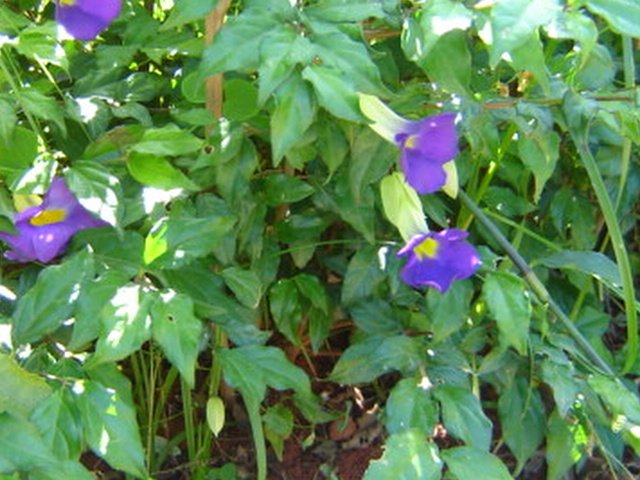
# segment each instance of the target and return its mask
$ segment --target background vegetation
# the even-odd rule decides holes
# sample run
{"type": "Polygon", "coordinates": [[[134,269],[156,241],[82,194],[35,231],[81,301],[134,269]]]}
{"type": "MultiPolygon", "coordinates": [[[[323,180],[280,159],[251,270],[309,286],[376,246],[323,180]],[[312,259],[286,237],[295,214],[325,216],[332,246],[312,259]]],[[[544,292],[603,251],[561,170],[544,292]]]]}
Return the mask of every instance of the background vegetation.
{"type": "MultiPolygon", "coordinates": [[[[638,332],[634,277],[637,286],[640,116],[636,51],[640,35],[640,4],[634,0],[495,0],[491,1],[289,0],[126,0],[119,18],[94,42],[59,39],[51,0],[6,0],[0,6],[0,223],[9,232],[15,212],[59,174],[85,207],[112,226],[78,233],[63,256],[50,265],[3,260],[0,281],[0,478],[83,479],[98,476],[217,479],[278,477],[276,466],[289,451],[347,442],[326,425],[378,432],[371,441],[385,444],[381,459],[364,466],[366,479],[488,478],[635,478],[640,444],[638,332]],[[401,237],[382,211],[379,182],[397,167],[399,150],[370,129],[358,106],[358,91],[378,96],[404,117],[416,119],[446,110],[459,113],[460,152],[456,159],[462,193],[455,199],[439,193],[421,198],[431,229],[466,228],[484,263],[473,278],[457,282],[446,292],[413,290],[399,280],[401,237]],[[361,419],[372,415],[378,430],[364,427],[361,419]],[[250,427],[251,442],[232,441],[250,427]]],[[[332,456],[319,467],[295,478],[339,478],[332,456]]]]}

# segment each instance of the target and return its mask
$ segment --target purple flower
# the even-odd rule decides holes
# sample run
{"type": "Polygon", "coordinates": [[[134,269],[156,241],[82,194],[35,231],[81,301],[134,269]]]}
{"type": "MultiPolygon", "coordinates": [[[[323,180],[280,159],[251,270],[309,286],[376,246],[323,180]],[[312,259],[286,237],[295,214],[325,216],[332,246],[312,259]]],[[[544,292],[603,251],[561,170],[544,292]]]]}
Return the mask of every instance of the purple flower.
{"type": "Polygon", "coordinates": [[[467,232],[459,229],[446,229],[442,231],[416,235],[396,255],[409,258],[400,273],[401,279],[410,286],[417,288],[427,286],[435,288],[442,293],[446,291],[454,280],[464,279],[472,276],[480,264],[480,260],[475,248],[466,241],[467,232]]]}
{"type": "Polygon", "coordinates": [[[11,250],[5,253],[6,258],[20,262],[38,261],[47,263],[63,252],[67,244],[76,232],[84,229],[107,226],[107,223],[95,217],[79,203],[62,178],[55,177],[41,204],[27,209],[17,214],[14,220],[17,233],[13,234],[0,232],[0,238],[10,246],[11,250]]]}
{"type": "Polygon", "coordinates": [[[86,41],[95,39],[95,37],[108,27],[113,20],[119,15],[121,7],[121,0],[58,0],[56,7],[56,19],[73,38],[86,41]]]}
{"type": "Polygon", "coordinates": [[[407,121],[402,131],[395,134],[395,140],[402,150],[400,164],[408,183],[420,194],[426,194],[434,192],[440,189],[445,185],[447,177],[444,166],[448,162],[454,159],[458,152],[458,140],[455,125],[455,113],[445,113],[438,115],[427,117],[418,121],[407,121]]]}
{"type": "Polygon", "coordinates": [[[375,96],[359,94],[361,112],[374,122],[369,126],[384,138],[398,145],[401,149],[400,165],[410,186],[421,194],[432,193],[442,188],[453,197],[457,194],[457,176],[453,160],[458,152],[458,138],[456,130],[454,113],[445,113],[413,121],[400,117],[375,96]]]}

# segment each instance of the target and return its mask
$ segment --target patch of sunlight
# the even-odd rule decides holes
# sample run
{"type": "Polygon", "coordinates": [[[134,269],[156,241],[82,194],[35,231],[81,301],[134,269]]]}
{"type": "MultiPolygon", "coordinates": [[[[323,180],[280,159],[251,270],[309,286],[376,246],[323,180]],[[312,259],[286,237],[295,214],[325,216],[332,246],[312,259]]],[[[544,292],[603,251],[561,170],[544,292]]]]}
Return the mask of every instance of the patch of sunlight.
{"type": "Polygon", "coordinates": [[[85,385],[83,380],[79,380],[75,382],[74,382],[71,389],[74,394],[79,395],[83,394],[86,390],[85,385]]]}
{"type": "Polygon", "coordinates": [[[180,188],[175,188],[167,190],[155,187],[145,187],[142,191],[142,195],[143,207],[146,214],[150,214],[157,206],[164,206],[181,195],[184,190],[180,188]]]}
{"type": "Polygon", "coordinates": [[[80,115],[84,122],[89,122],[95,118],[99,109],[98,105],[95,104],[92,97],[79,97],[75,99],[78,106],[80,115]]]}
{"type": "Polygon", "coordinates": [[[101,434],[99,443],[98,448],[99,453],[103,455],[105,455],[107,452],[110,441],[110,436],[108,432],[103,427],[101,434]]]}
{"type": "Polygon", "coordinates": [[[0,324],[0,347],[6,348],[12,350],[13,348],[11,338],[11,334],[12,326],[9,324],[0,324]]]}
{"type": "Polygon", "coordinates": [[[458,29],[465,30],[471,26],[472,20],[468,15],[458,15],[447,18],[438,17],[432,18],[431,24],[432,30],[438,37],[450,31],[458,29]]]}
{"type": "Polygon", "coordinates": [[[387,255],[389,251],[389,247],[383,246],[377,251],[378,261],[379,267],[381,271],[386,271],[387,261],[387,255]]]}

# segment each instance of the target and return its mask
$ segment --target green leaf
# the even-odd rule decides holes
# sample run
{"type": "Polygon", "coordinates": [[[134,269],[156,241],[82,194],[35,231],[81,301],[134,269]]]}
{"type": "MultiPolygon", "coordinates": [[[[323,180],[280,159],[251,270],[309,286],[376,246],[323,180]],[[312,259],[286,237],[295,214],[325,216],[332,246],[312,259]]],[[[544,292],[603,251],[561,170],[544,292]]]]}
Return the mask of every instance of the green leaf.
{"type": "Polygon", "coordinates": [[[384,373],[396,370],[407,373],[412,373],[421,362],[422,357],[418,343],[413,338],[401,335],[393,336],[372,336],[361,342],[350,345],[341,355],[330,376],[331,381],[346,384],[354,384],[371,382],[384,373]]]}
{"type": "Polygon", "coordinates": [[[392,389],[385,407],[385,426],[389,433],[396,434],[410,429],[414,429],[428,435],[432,432],[439,419],[437,406],[428,390],[419,384],[415,378],[408,378],[399,381],[392,389]]]}
{"type": "Polygon", "coordinates": [[[568,415],[580,391],[581,383],[576,379],[574,366],[569,360],[564,364],[557,363],[549,359],[542,364],[542,378],[548,385],[552,387],[554,400],[559,414],[565,417],[568,415]]]}
{"type": "Polygon", "coordinates": [[[617,378],[611,378],[598,374],[594,374],[587,379],[588,383],[601,398],[608,407],[615,420],[616,416],[624,416],[625,422],[629,422],[640,426],[640,403],[638,394],[631,391],[617,378]]]}
{"type": "MultiPolygon", "coordinates": [[[[12,143],[12,137],[18,121],[17,116],[12,103],[4,99],[0,98],[0,150],[6,145],[12,143]]],[[[0,153],[7,163],[12,159],[14,163],[16,158],[6,157],[4,154],[0,153]]],[[[5,167],[3,165],[0,169],[0,175],[5,167]]],[[[31,158],[35,157],[35,150],[33,157],[26,157],[31,158]]],[[[20,151],[16,151],[17,154],[20,151]]],[[[28,151],[23,153],[28,153],[28,151]]]]}
{"type": "Polygon", "coordinates": [[[254,271],[244,269],[237,267],[230,267],[220,272],[226,284],[233,292],[238,300],[244,305],[250,308],[257,308],[263,295],[263,286],[261,280],[254,271]]]}
{"type": "Polygon", "coordinates": [[[488,275],[483,287],[483,296],[492,316],[497,322],[500,334],[506,345],[511,345],[522,355],[526,355],[527,350],[529,327],[532,310],[529,296],[522,280],[515,276],[506,272],[495,272],[488,275]]]}
{"type": "Polygon", "coordinates": [[[329,170],[329,175],[332,176],[338,168],[344,161],[349,151],[349,146],[343,132],[335,122],[324,118],[319,128],[318,148],[318,152],[322,161],[326,165],[329,170]]]}
{"type": "Polygon", "coordinates": [[[566,477],[565,476],[571,466],[578,462],[586,453],[589,441],[589,434],[584,426],[576,420],[566,420],[560,416],[556,409],[550,415],[547,427],[546,440],[545,457],[548,465],[547,476],[547,480],[559,480],[566,477]]]}
{"type": "Polygon", "coordinates": [[[309,48],[310,44],[308,38],[300,36],[290,25],[283,25],[280,29],[273,31],[265,37],[260,46],[260,65],[258,69],[258,105],[263,105],[278,87],[289,78],[294,69],[295,64],[299,61],[305,65],[313,59],[309,48]],[[309,55],[309,59],[304,62],[304,55],[309,55]]]}
{"type": "Polygon", "coordinates": [[[551,176],[555,170],[556,164],[559,158],[560,136],[553,131],[543,132],[536,130],[530,135],[523,134],[518,137],[518,150],[520,158],[524,164],[534,175],[535,181],[534,201],[537,203],[547,181],[551,176]]]}
{"type": "Polygon", "coordinates": [[[280,279],[271,289],[269,295],[270,310],[275,324],[280,332],[284,334],[292,343],[299,344],[300,342],[298,331],[303,320],[303,313],[299,298],[296,282],[292,279],[280,279]]]}
{"type": "Polygon", "coordinates": [[[174,188],[183,188],[189,190],[196,191],[200,188],[192,181],[180,170],[176,168],[165,158],[150,154],[143,154],[132,152],[127,159],[127,167],[129,172],[133,178],[142,184],[167,190],[174,188]]]}
{"type": "Polygon", "coordinates": [[[257,404],[261,402],[266,392],[267,385],[278,390],[292,389],[302,396],[311,397],[311,389],[310,382],[304,371],[290,363],[286,358],[283,351],[278,348],[254,345],[220,350],[219,356],[226,381],[230,386],[239,390],[245,399],[257,404]]]}
{"type": "Polygon", "coordinates": [[[143,263],[144,238],[136,231],[128,230],[120,232],[114,229],[101,228],[81,231],[73,238],[72,247],[90,245],[93,250],[96,261],[96,270],[101,271],[116,271],[128,278],[135,276],[139,273],[143,263]]]}
{"type": "Polygon", "coordinates": [[[404,30],[401,40],[403,49],[409,59],[417,63],[427,57],[440,38],[445,34],[454,30],[466,30],[472,25],[473,15],[463,4],[449,0],[433,0],[423,5],[421,10],[417,11],[414,17],[409,18],[404,30]]]}
{"type": "Polygon", "coordinates": [[[323,1],[305,8],[304,13],[310,17],[319,19],[325,21],[338,23],[343,22],[359,22],[371,17],[383,18],[385,15],[383,8],[383,2],[379,0],[323,0],[323,1]]]}
{"type": "Polygon", "coordinates": [[[293,414],[289,408],[281,404],[280,404],[271,407],[261,416],[264,424],[265,436],[273,448],[279,461],[282,461],[284,449],[284,443],[286,439],[290,437],[293,430],[294,422],[293,414]]]}
{"type": "Polygon", "coordinates": [[[611,259],[602,253],[590,251],[574,251],[566,250],[550,256],[540,259],[539,263],[550,268],[558,268],[570,270],[576,270],[588,274],[610,286],[620,286],[621,282],[618,267],[611,259]]]}
{"type": "Polygon", "coordinates": [[[224,117],[232,121],[240,122],[251,118],[259,112],[258,103],[258,90],[252,83],[242,79],[235,78],[224,82],[224,95],[226,99],[233,99],[233,101],[226,101],[223,105],[223,113],[224,117]]]}
{"type": "Polygon", "coordinates": [[[498,413],[505,442],[516,458],[517,464],[513,475],[518,475],[529,458],[534,454],[544,438],[544,431],[545,421],[544,408],[538,391],[528,384],[526,379],[516,378],[512,383],[509,388],[501,393],[498,403],[498,413]]]}
{"type": "Polygon", "coordinates": [[[351,160],[349,163],[349,184],[354,201],[360,203],[364,194],[363,190],[369,185],[380,180],[384,174],[388,171],[395,162],[399,152],[395,146],[385,141],[370,128],[366,127],[355,131],[357,132],[351,140],[351,160]]]}
{"type": "Polygon", "coordinates": [[[401,173],[395,172],[383,178],[380,184],[380,192],[384,211],[386,216],[389,220],[399,231],[404,241],[408,242],[414,235],[430,231],[426,223],[421,201],[416,191],[409,186],[401,173]]]}
{"type": "Polygon", "coordinates": [[[479,472],[482,472],[483,478],[495,480],[513,480],[508,470],[498,457],[484,451],[469,447],[464,446],[447,449],[442,452],[442,456],[450,472],[458,480],[477,480],[479,472]]]}
{"type": "Polygon", "coordinates": [[[51,480],[58,478],[73,480],[90,480],[94,478],[84,467],[77,463],[58,459],[47,446],[40,433],[34,424],[21,417],[11,415],[7,413],[0,413],[0,475],[11,474],[15,472],[28,472],[30,478],[45,478],[51,480]]]}
{"type": "Polygon", "coordinates": [[[122,192],[119,180],[100,164],[92,161],[77,161],[65,171],[65,178],[67,185],[82,205],[88,210],[111,225],[116,226],[122,217],[123,211],[123,205],[121,204],[122,192]]]}
{"type": "Polygon", "coordinates": [[[88,362],[93,366],[108,362],[113,362],[124,358],[136,351],[151,337],[151,323],[150,310],[152,305],[157,299],[155,292],[151,292],[138,285],[126,285],[118,289],[115,295],[101,311],[102,330],[96,345],[95,353],[88,362]]]}
{"type": "Polygon", "coordinates": [[[202,77],[207,77],[221,72],[233,70],[256,70],[260,65],[260,47],[263,42],[268,42],[267,37],[274,31],[282,28],[281,17],[265,9],[250,9],[240,15],[230,18],[214,39],[211,45],[206,48],[204,52],[200,72],[202,77]]]}
{"type": "Polygon", "coordinates": [[[144,455],[134,406],[121,397],[117,391],[112,388],[108,388],[94,381],[83,381],[79,385],[75,402],[81,411],[84,438],[94,453],[108,462],[110,466],[141,478],[147,478],[144,465],[144,455]]]}
{"type": "Polygon", "coordinates": [[[316,104],[309,87],[298,75],[293,75],[278,88],[275,99],[276,105],[270,120],[272,148],[272,161],[275,167],[294,144],[299,142],[303,134],[309,127],[314,119],[316,111],[316,104]]]}
{"type": "Polygon", "coordinates": [[[59,458],[79,459],[84,447],[80,415],[74,398],[69,389],[63,387],[58,389],[37,407],[30,418],[41,433],[44,441],[48,448],[59,458]]]}
{"type": "Polygon", "coordinates": [[[365,473],[364,480],[385,480],[392,479],[415,480],[440,480],[443,464],[437,446],[433,443],[425,440],[425,432],[415,429],[410,429],[403,432],[393,434],[386,440],[384,454],[380,459],[372,462],[365,473]]]}
{"type": "Polygon", "coordinates": [[[589,10],[605,18],[612,28],[619,33],[635,37],[640,37],[640,26],[637,21],[640,16],[640,4],[634,0],[587,0],[586,5],[589,10]]]}
{"type": "Polygon", "coordinates": [[[433,389],[434,396],[440,403],[444,426],[451,435],[463,441],[475,450],[488,452],[491,443],[492,431],[492,423],[485,415],[478,399],[469,390],[456,386],[444,384],[433,389]]]}
{"type": "Polygon", "coordinates": [[[190,133],[172,124],[169,124],[161,128],[153,129],[146,129],[142,137],[138,143],[132,145],[131,150],[140,153],[161,156],[178,156],[193,153],[199,150],[203,146],[203,141],[190,133]]]}
{"type": "Polygon", "coordinates": [[[338,30],[332,30],[327,33],[316,33],[310,37],[313,46],[314,60],[312,67],[318,64],[334,69],[341,74],[343,84],[347,80],[352,83],[357,91],[383,97],[387,97],[391,94],[381,81],[379,69],[372,60],[366,48],[363,43],[354,41],[346,34],[338,30]]]}
{"type": "Polygon", "coordinates": [[[3,161],[0,165],[0,175],[3,176],[20,174],[32,165],[36,158],[38,146],[38,136],[30,130],[14,125],[13,131],[9,134],[8,138],[0,137],[0,157],[3,161]]]}
{"type": "Polygon", "coordinates": [[[18,301],[13,317],[12,337],[16,346],[37,341],[46,335],[54,331],[66,320],[71,316],[78,293],[85,278],[92,278],[94,269],[92,256],[85,250],[57,266],[51,266],[42,271],[33,287],[22,297],[18,301]]]}
{"type": "Polygon", "coordinates": [[[17,102],[21,105],[23,109],[36,117],[46,120],[52,121],[62,132],[66,134],[66,127],[63,115],[63,110],[55,99],[44,94],[35,88],[31,87],[25,87],[14,92],[17,102]]]}
{"type": "Polygon", "coordinates": [[[329,313],[329,300],[322,283],[317,277],[309,274],[298,274],[293,279],[298,289],[301,294],[310,301],[313,306],[327,314],[329,313]]]}
{"type": "Polygon", "coordinates": [[[187,262],[191,259],[204,256],[212,252],[231,230],[236,220],[233,216],[225,215],[212,215],[205,218],[194,217],[185,212],[161,219],[151,230],[145,241],[144,261],[149,265],[160,268],[174,268],[187,262]]]}
{"type": "Polygon", "coordinates": [[[315,189],[307,183],[296,177],[282,173],[275,173],[267,176],[263,181],[265,195],[267,204],[271,206],[276,206],[287,203],[294,203],[306,198],[314,193],[315,189]]]}
{"type": "Polygon", "coordinates": [[[206,14],[211,12],[216,6],[219,0],[181,0],[175,3],[173,8],[169,16],[165,22],[159,29],[163,31],[180,26],[187,23],[202,19],[206,14]]]}
{"type": "Polygon", "coordinates": [[[503,53],[511,51],[525,44],[534,32],[541,26],[551,21],[560,10],[560,6],[557,0],[499,0],[493,7],[491,11],[491,26],[493,42],[490,54],[490,64],[495,67],[503,53]]]}
{"type": "Polygon", "coordinates": [[[471,283],[462,281],[454,283],[450,289],[443,294],[434,289],[430,289],[427,294],[427,301],[428,311],[432,320],[433,340],[435,343],[439,343],[461,329],[469,315],[470,303],[474,292],[471,283]]]}
{"type": "Polygon", "coordinates": [[[170,290],[159,293],[158,300],[153,303],[150,309],[150,313],[152,321],[152,337],[160,346],[167,359],[177,368],[187,385],[192,389],[195,385],[195,368],[203,333],[203,326],[201,321],[195,317],[193,301],[189,296],[170,290]]]}
{"type": "Polygon", "coordinates": [[[376,288],[385,278],[386,274],[381,268],[378,249],[374,247],[366,247],[357,251],[350,261],[346,272],[342,289],[342,301],[346,306],[373,295],[376,288]]]}
{"type": "Polygon", "coordinates": [[[441,36],[429,53],[418,61],[419,65],[431,79],[445,90],[454,93],[465,95],[470,95],[469,85],[471,76],[471,56],[467,43],[467,34],[459,30],[454,30],[441,36]]]}
{"type": "Polygon", "coordinates": [[[302,72],[302,77],[313,85],[319,104],[333,115],[339,118],[355,122],[364,122],[364,119],[360,113],[358,105],[358,99],[355,91],[349,80],[345,78],[341,72],[335,68],[319,65],[311,65],[304,68],[302,72]]]}
{"type": "Polygon", "coordinates": [[[5,412],[26,417],[41,403],[51,394],[51,389],[43,378],[22,368],[14,359],[4,353],[0,353],[0,378],[2,378],[2,385],[0,388],[0,412],[5,412]]]}

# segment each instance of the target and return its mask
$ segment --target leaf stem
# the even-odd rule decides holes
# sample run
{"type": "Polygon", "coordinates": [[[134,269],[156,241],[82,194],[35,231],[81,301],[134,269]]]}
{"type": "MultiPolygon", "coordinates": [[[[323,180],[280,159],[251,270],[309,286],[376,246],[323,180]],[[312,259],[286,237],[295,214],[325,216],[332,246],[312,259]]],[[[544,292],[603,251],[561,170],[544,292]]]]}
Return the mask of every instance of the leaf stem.
{"type": "Polygon", "coordinates": [[[546,288],[524,259],[501,232],[493,222],[488,218],[480,208],[464,191],[460,190],[459,197],[464,205],[474,214],[477,220],[481,223],[500,245],[511,259],[520,271],[524,279],[541,302],[547,305],[550,309],[561,322],[570,335],[583,350],[593,363],[603,372],[613,377],[614,373],[607,363],[603,360],[551,296],[546,288]]]}

